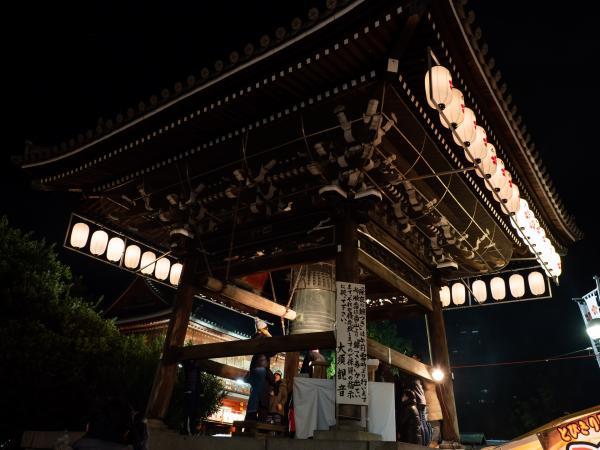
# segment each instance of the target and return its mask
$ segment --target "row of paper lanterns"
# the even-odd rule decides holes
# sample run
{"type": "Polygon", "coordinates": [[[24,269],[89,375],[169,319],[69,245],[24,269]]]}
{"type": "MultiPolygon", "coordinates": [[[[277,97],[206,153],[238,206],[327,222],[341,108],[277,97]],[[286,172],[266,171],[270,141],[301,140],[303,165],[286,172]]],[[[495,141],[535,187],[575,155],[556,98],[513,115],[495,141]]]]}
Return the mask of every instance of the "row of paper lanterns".
{"type": "Polygon", "coordinates": [[[493,197],[499,202],[503,212],[512,216],[513,225],[521,238],[541,262],[547,275],[553,277],[558,277],[561,272],[561,264],[559,256],[530,210],[526,201],[521,199],[519,189],[512,181],[512,176],[506,169],[503,161],[497,157],[495,147],[487,141],[486,131],[477,124],[475,113],[465,106],[463,93],[453,86],[451,74],[448,69],[440,65],[431,67],[431,81],[429,70],[425,77],[425,86],[427,101],[430,106],[438,111],[442,125],[453,130],[453,138],[456,144],[464,148],[466,158],[480,169],[475,171],[479,177],[485,177],[487,189],[493,192],[493,197]]]}
{"type": "Polygon", "coordinates": [[[539,224],[533,213],[529,208],[528,203],[522,198],[519,212],[512,217],[512,224],[520,238],[524,240],[530,250],[539,260],[543,262],[542,266],[549,277],[559,277],[562,271],[561,259],[551,242],[546,236],[546,232],[539,224]]]}
{"type": "Polygon", "coordinates": [[[90,228],[88,224],[81,222],[73,224],[70,236],[70,246],[81,250],[87,247],[91,254],[98,257],[105,256],[108,261],[116,263],[122,262],[127,269],[138,270],[143,274],[150,275],[161,281],[169,280],[170,284],[178,286],[183,266],[179,263],[171,264],[170,260],[164,257],[158,258],[154,252],[149,250],[143,252],[140,246],[133,244],[126,246],[124,239],[118,236],[109,237],[107,232],[100,229],[96,230],[90,235],[90,228]]]}
{"type": "MultiPolygon", "coordinates": [[[[465,304],[467,296],[465,283],[457,282],[450,287],[446,286],[441,287],[440,292],[440,299],[443,307],[447,307],[451,305],[460,306],[465,304]]],[[[527,282],[530,292],[535,296],[543,295],[546,291],[546,283],[543,274],[537,271],[528,274],[527,278],[527,282]]],[[[508,285],[510,293],[513,298],[522,298],[525,294],[525,279],[522,274],[515,273],[508,278],[508,285]]],[[[504,279],[500,277],[493,277],[489,283],[489,292],[493,300],[497,301],[501,301],[505,299],[507,295],[506,284],[504,279]]],[[[470,287],[474,300],[478,303],[482,304],[488,300],[488,286],[483,280],[479,279],[472,282],[470,287]]]]}

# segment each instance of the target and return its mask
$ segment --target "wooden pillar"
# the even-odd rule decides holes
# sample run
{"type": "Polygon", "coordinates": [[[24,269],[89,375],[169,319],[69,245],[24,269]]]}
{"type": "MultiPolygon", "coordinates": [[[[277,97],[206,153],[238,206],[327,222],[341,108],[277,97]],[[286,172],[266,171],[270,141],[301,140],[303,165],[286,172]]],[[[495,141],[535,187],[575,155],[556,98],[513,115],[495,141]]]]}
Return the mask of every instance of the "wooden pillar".
{"type": "Polygon", "coordinates": [[[431,342],[432,366],[440,368],[445,374],[444,380],[437,386],[437,391],[443,413],[442,434],[443,441],[447,441],[453,443],[460,443],[460,438],[455,401],[453,387],[452,373],[450,363],[441,302],[439,292],[441,285],[439,275],[434,275],[431,289],[433,310],[428,313],[428,319],[427,323],[431,342]]]}
{"type": "Polygon", "coordinates": [[[286,384],[288,390],[288,394],[292,393],[293,388],[293,384],[294,378],[298,372],[299,358],[300,352],[294,352],[286,351],[285,361],[284,366],[284,373],[286,384]]]}
{"type": "Polygon", "coordinates": [[[191,254],[184,261],[184,266],[177,291],[160,361],[157,369],[147,405],[146,414],[148,419],[162,420],[167,413],[177,376],[177,361],[175,357],[176,349],[184,344],[194,297],[198,290],[193,278],[198,260],[197,254],[191,254]]]}
{"type": "MultiPolygon", "coordinates": [[[[336,217],[335,225],[337,248],[335,264],[336,276],[336,281],[354,283],[359,283],[358,243],[358,236],[356,216],[349,206],[344,208],[344,212],[336,217]]],[[[364,407],[357,405],[337,404],[338,418],[338,425],[352,425],[356,426],[356,421],[363,421],[363,416],[367,417],[363,412],[364,407]],[[344,415],[345,420],[338,417],[344,415]]]]}

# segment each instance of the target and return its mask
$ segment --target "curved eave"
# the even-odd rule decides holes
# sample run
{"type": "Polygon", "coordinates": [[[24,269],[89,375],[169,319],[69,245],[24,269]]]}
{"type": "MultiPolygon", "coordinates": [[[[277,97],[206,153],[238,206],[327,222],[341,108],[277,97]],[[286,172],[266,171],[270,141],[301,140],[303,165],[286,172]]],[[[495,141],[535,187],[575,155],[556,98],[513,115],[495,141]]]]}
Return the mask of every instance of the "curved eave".
{"type": "Polygon", "coordinates": [[[501,86],[499,72],[492,73],[493,63],[487,55],[487,45],[478,42],[481,38],[481,31],[472,29],[474,13],[465,13],[462,5],[465,0],[436,0],[431,9],[431,16],[442,37],[455,37],[444,41],[460,72],[477,93],[476,100],[485,112],[489,121],[493,126],[493,130],[503,144],[509,159],[526,190],[534,201],[534,210],[547,224],[555,229],[550,230],[559,240],[559,244],[565,247],[583,237],[583,233],[578,228],[572,216],[568,215],[537,153],[533,151],[533,146],[524,126],[519,127],[521,119],[514,117],[515,108],[508,108],[512,98],[507,94],[505,85],[501,86]]]}
{"type": "Polygon", "coordinates": [[[151,120],[172,110],[182,103],[194,97],[200,96],[212,87],[223,83],[254,66],[258,65],[272,59],[288,49],[309,38],[354,12],[358,8],[368,2],[364,0],[355,0],[350,2],[339,2],[346,5],[328,12],[322,20],[317,20],[301,32],[294,34],[269,48],[252,56],[244,61],[231,65],[222,71],[203,81],[200,85],[180,94],[176,97],[164,101],[153,109],[132,119],[113,129],[100,134],[87,142],[75,144],[73,139],[71,147],[53,151],[47,148],[33,148],[32,155],[28,155],[24,158],[14,156],[13,161],[24,169],[30,170],[68,159],[120,135],[147,121],[151,120]]]}

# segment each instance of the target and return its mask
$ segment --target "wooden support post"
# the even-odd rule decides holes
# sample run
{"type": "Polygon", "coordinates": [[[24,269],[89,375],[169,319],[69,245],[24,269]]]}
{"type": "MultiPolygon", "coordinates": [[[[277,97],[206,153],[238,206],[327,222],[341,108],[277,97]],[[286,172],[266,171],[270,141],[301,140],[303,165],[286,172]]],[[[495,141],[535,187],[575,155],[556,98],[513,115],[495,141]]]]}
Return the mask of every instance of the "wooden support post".
{"type": "MultiPolygon", "coordinates": [[[[338,215],[335,222],[337,249],[335,264],[336,276],[336,282],[340,282],[359,283],[359,255],[357,223],[355,212],[351,210],[350,206],[346,206],[343,213],[338,215]]],[[[356,426],[357,421],[366,422],[366,408],[359,405],[337,404],[338,427],[343,426],[356,426]]]]}
{"type": "Polygon", "coordinates": [[[438,386],[437,391],[442,409],[443,416],[442,431],[442,440],[451,443],[460,443],[460,438],[454,394],[453,387],[452,373],[450,363],[441,302],[439,292],[441,286],[441,282],[438,275],[434,275],[433,282],[431,287],[432,293],[431,292],[433,310],[428,313],[428,327],[431,340],[432,366],[440,368],[445,374],[444,380],[438,386]]]}
{"type": "MultiPolygon", "coordinates": [[[[291,393],[293,389],[293,384],[294,378],[298,372],[299,358],[300,353],[296,352],[286,351],[285,361],[284,368],[284,375],[288,392],[291,393]]],[[[335,348],[335,341],[334,346],[335,348]]]]}
{"type": "Polygon", "coordinates": [[[176,354],[178,349],[184,344],[194,297],[198,290],[193,279],[196,269],[198,258],[196,254],[191,254],[185,259],[183,272],[181,276],[163,348],[162,356],[156,372],[146,411],[147,419],[162,420],[165,416],[169,406],[177,374],[177,363],[176,354]]]}

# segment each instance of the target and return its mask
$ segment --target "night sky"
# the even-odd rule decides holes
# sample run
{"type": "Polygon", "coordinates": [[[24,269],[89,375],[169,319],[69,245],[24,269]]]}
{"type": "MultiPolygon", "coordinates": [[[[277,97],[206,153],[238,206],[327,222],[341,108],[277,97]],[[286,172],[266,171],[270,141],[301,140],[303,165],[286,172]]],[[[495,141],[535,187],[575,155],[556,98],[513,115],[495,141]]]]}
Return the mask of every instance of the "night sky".
{"type": "MultiPolygon", "coordinates": [[[[4,140],[2,171],[3,198],[0,214],[7,214],[12,224],[58,244],[63,261],[72,266],[75,274],[84,276],[92,295],[115,298],[131,280],[131,276],[60,249],[71,210],[77,202],[77,196],[31,191],[26,177],[9,163],[8,155],[22,153],[25,139],[40,144],[55,144],[94,126],[99,117],[109,118],[181,80],[219,59],[281,25],[288,26],[294,16],[305,18],[309,8],[322,3],[306,1],[212,2],[198,2],[193,8],[190,2],[112,2],[104,1],[62,5],[55,2],[22,4],[12,19],[18,23],[13,34],[5,42],[13,81],[3,87],[12,104],[5,105],[4,127],[10,138],[4,140]]],[[[590,68],[600,51],[595,19],[578,8],[541,6],[538,2],[511,1],[469,1],[488,46],[539,150],[560,195],[586,236],[572,247],[563,261],[563,274],[551,300],[445,312],[452,365],[460,365],[545,358],[589,347],[579,310],[572,300],[594,289],[593,275],[600,274],[600,233],[597,224],[600,160],[594,130],[597,126],[596,71],[590,68]]],[[[549,384],[565,413],[600,403],[600,370],[594,358],[549,363],[455,370],[455,384],[461,429],[500,437],[513,397],[525,398],[537,385],[549,384]]],[[[400,322],[399,329],[407,332],[418,327],[400,322]]]]}

